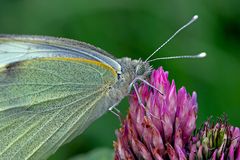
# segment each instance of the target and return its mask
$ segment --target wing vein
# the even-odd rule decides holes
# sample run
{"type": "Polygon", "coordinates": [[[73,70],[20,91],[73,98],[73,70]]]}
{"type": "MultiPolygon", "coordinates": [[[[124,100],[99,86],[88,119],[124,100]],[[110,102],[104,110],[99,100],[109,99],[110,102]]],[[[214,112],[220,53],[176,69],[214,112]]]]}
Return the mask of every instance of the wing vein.
{"type": "Polygon", "coordinates": [[[41,90],[31,93],[28,94],[24,94],[20,96],[14,97],[7,99],[5,97],[5,100],[1,100],[0,103],[1,103],[12,100],[21,98],[25,96],[28,96],[40,93],[47,91],[55,86],[51,86],[46,88],[45,88],[41,90]]]}
{"type": "Polygon", "coordinates": [[[77,85],[92,86],[98,86],[98,84],[94,84],[82,83],[75,83],[67,82],[65,83],[54,84],[44,83],[10,83],[0,84],[0,87],[5,87],[17,85],[21,86],[22,85],[34,85],[49,86],[54,86],[69,85],[77,85]]]}
{"type": "MultiPolygon", "coordinates": [[[[76,85],[80,86],[84,84],[76,83],[74,84],[75,83],[69,84],[71,83],[65,83],[60,84],[43,84],[43,86],[50,86],[48,87],[38,91],[27,94],[23,94],[20,96],[14,97],[7,99],[5,98],[4,100],[0,100],[0,103],[6,102],[7,101],[21,98],[26,96],[30,96],[36,94],[45,92],[57,86],[70,85],[68,84],[72,85],[76,85]]],[[[93,85],[87,84],[83,86],[85,87],[83,88],[77,88],[79,89],[83,89],[90,88],[90,86],[93,87],[91,86],[96,86],[96,87],[100,85],[91,84],[93,85]]],[[[17,108],[15,107],[10,107],[13,108],[17,108]]],[[[21,84],[21,85],[25,85],[25,84],[21,84]]],[[[26,84],[26,85],[30,85],[28,84],[26,84]]],[[[33,85],[35,84],[30,84],[32,85],[33,85]]],[[[1,84],[0,87],[2,86],[1,84]]],[[[77,92],[80,93],[82,92],[77,92]]],[[[1,108],[0,110],[1,112],[1,108]]]]}
{"type": "Polygon", "coordinates": [[[52,72],[52,70],[48,70],[40,68],[31,67],[27,67],[19,66],[16,68],[21,69],[25,70],[24,69],[28,70],[31,69],[37,71],[42,71],[47,73],[51,75],[53,75],[58,78],[64,81],[67,81],[65,79],[56,74],[57,73],[52,72]]]}
{"type": "MultiPolygon", "coordinates": [[[[91,107],[95,104],[93,103],[97,101],[101,98],[97,98],[99,99],[95,99],[94,102],[91,103],[88,108],[79,115],[78,116],[74,123],[71,125],[72,127],[69,127],[69,128],[65,133],[69,132],[77,122],[78,122],[82,115],[83,115],[89,110],[94,108],[91,107]]],[[[48,149],[51,150],[53,148],[54,148],[54,146],[58,144],[61,140],[64,142],[64,140],[61,139],[67,134],[63,134],[61,138],[60,137],[56,143],[55,141],[55,143],[51,148],[51,149],[48,149]]],[[[75,115],[73,114],[79,111],[80,109],[81,108],[77,108],[77,109],[71,116],[75,115]]],[[[84,123],[88,120],[89,116],[89,114],[86,119],[84,119],[83,123],[84,123]]],[[[65,140],[71,135],[70,133],[69,136],[65,137],[65,140]]],[[[30,155],[29,158],[32,156],[33,156],[34,153],[30,155]]],[[[60,129],[59,127],[58,131],[60,129]]],[[[73,131],[72,132],[73,134],[73,131]]],[[[39,148],[40,150],[40,147],[39,148]]]]}
{"type": "MultiPolygon", "coordinates": [[[[45,101],[40,102],[32,104],[30,105],[35,105],[43,103],[52,101],[66,98],[72,96],[76,95],[75,96],[81,93],[83,93],[79,91],[79,92],[72,94],[62,97],[55,98],[53,99],[49,99],[45,101]]],[[[3,119],[8,118],[12,116],[16,116],[17,115],[25,112],[26,113],[33,113],[33,111],[27,110],[26,109],[20,112],[18,112],[14,114],[1,118],[0,117],[0,121],[5,120],[3,119]]],[[[57,107],[51,110],[48,110],[40,112],[38,113],[41,113],[50,111],[61,108],[62,107],[57,107]]],[[[13,107],[9,108],[12,109],[17,108],[15,109],[20,108],[22,107],[23,108],[26,106],[15,106],[17,107],[13,107]]],[[[0,111],[1,112],[6,110],[4,110],[0,111]]]]}
{"type": "MultiPolygon", "coordinates": [[[[76,103],[83,99],[84,99],[98,92],[95,92],[91,94],[86,97],[76,100],[66,105],[62,106],[60,110],[55,113],[54,116],[53,116],[46,122],[44,124],[38,131],[39,132],[37,132],[28,139],[28,141],[23,144],[21,148],[20,147],[18,151],[16,151],[16,152],[11,159],[15,157],[15,156],[28,142],[34,138],[32,137],[35,137],[45,126],[46,128],[46,125],[50,123],[64,108],[68,106],[76,103]]],[[[43,143],[40,144],[43,145],[44,141],[43,143]]]]}
{"type": "MultiPolygon", "coordinates": [[[[14,141],[7,145],[5,149],[0,152],[0,157],[2,155],[14,144],[22,137],[31,129],[34,127],[31,127],[26,130],[25,131],[25,132],[17,137],[14,141]]],[[[33,117],[37,115],[34,115],[32,116],[28,119],[25,121],[24,121],[22,125],[23,125],[28,122],[33,118],[35,118],[33,117]]],[[[11,132],[7,135],[5,136],[7,136],[11,134],[12,132],[11,132]]],[[[14,128],[13,132],[14,130],[15,130],[14,128]]]]}

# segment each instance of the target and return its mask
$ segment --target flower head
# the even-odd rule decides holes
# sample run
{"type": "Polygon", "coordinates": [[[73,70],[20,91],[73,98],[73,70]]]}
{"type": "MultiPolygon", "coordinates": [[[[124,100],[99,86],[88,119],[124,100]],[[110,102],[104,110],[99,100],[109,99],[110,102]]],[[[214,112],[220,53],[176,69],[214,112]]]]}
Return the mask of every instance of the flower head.
{"type": "Polygon", "coordinates": [[[158,90],[152,88],[145,84],[140,84],[137,89],[144,107],[140,105],[135,92],[133,92],[133,96],[130,97],[130,107],[129,112],[120,129],[116,132],[117,140],[114,145],[115,147],[115,159],[118,160],[145,159],[149,160],[174,159],[187,159],[189,151],[189,143],[192,133],[195,129],[196,125],[197,106],[196,95],[194,91],[191,97],[183,86],[177,93],[174,81],[171,84],[168,79],[168,73],[166,72],[160,67],[160,68],[152,72],[149,82],[158,89],[158,90]],[[158,92],[160,90],[162,94],[158,92]]]}
{"type": "Polygon", "coordinates": [[[223,159],[236,160],[240,160],[240,128],[231,126],[226,123],[226,120],[222,121],[219,122],[214,125],[209,123],[211,122],[207,121],[194,137],[192,137],[191,143],[190,156],[189,160],[202,159],[210,159],[214,160],[218,159],[223,160],[223,159]]]}

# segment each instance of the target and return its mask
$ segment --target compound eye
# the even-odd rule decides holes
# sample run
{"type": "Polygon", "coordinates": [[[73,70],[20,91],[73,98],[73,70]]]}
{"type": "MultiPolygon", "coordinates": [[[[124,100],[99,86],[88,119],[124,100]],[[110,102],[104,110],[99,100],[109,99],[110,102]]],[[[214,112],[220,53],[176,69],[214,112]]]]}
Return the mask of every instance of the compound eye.
{"type": "Polygon", "coordinates": [[[122,73],[123,73],[121,68],[121,71],[116,71],[118,79],[121,79],[122,77],[122,73]]]}
{"type": "Polygon", "coordinates": [[[122,75],[119,73],[117,73],[118,80],[122,78],[122,75]]]}

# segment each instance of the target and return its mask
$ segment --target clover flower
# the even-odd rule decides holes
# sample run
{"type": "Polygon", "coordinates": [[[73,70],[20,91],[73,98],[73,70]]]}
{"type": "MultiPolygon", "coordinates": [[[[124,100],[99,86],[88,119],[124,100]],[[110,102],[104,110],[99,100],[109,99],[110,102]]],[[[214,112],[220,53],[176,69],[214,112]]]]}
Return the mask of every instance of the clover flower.
{"type": "Polygon", "coordinates": [[[197,132],[196,136],[192,137],[191,144],[190,154],[189,159],[192,160],[198,159],[225,160],[240,160],[240,130],[238,127],[234,127],[226,123],[228,121],[224,120],[225,121],[219,120],[221,121],[215,124],[210,124],[210,122],[209,121],[205,122],[204,126],[197,132]]]}
{"type": "Polygon", "coordinates": [[[188,94],[185,88],[183,87],[177,91],[174,81],[170,83],[168,79],[168,72],[165,72],[160,66],[160,68],[152,72],[149,82],[158,89],[154,89],[145,84],[141,83],[137,88],[139,94],[144,107],[140,105],[135,92],[133,94],[130,98],[130,108],[127,117],[123,122],[122,127],[116,132],[117,138],[117,142],[114,142],[115,152],[115,160],[128,160],[143,159],[150,160],[173,159],[178,159],[182,160],[187,159],[191,149],[189,146],[192,138],[191,136],[196,127],[197,109],[197,96],[195,92],[192,93],[192,96],[188,94]],[[161,95],[158,90],[162,93],[161,95]]]}

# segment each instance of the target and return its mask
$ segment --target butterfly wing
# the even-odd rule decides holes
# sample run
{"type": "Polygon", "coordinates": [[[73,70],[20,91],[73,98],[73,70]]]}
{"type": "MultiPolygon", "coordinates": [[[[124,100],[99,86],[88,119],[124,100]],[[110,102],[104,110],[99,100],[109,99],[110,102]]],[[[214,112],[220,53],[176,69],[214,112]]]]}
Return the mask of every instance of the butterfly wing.
{"type": "Polygon", "coordinates": [[[57,38],[45,36],[38,36],[20,35],[22,36],[16,35],[0,35],[0,66],[11,62],[35,58],[46,57],[66,57],[79,58],[79,57],[91,60],[95,60],[108,65],[112,67],[116,72],[121,73],[121,65],[113,59],[115,58],[103,50],[86,43],[68,39],[62,38],[57,38]]]}
{"type": "MultiPolygon", "coordinates": [[[[9,41],[15,45],[9,45],[9,50],[4,40],[0,40],[0,56],[5,53],[4,59],[0,64],[0,148],[0,159],[44,159],[56,151],[60,146],[78,135],[93,121],[104,113],[112,104],[108,94],[109,88],[116,82],[117,77],[114,69],[109,66],[94,60],[77,57],[58,57],[56,56],[40,57],[32,56],[35,58],[15,58],[19,55],[25,54],[24,48],[29,48],[29,44],[35,45],[35,41],[30,41],[26,43],[27,44],[9,41]],[[15,54],[7,58],[7,53],[15,54]],[[22,49],[20,53],[19,49],[20,45],[22,49]]],[[[43,49],[40,46],[47,47],[42,44],[38,44],[38,49],[42,49],[41,54],[48,54],[53,50],[43,49]]],[[[35,51],[30,47],[32,52],[35,51]]]]}

